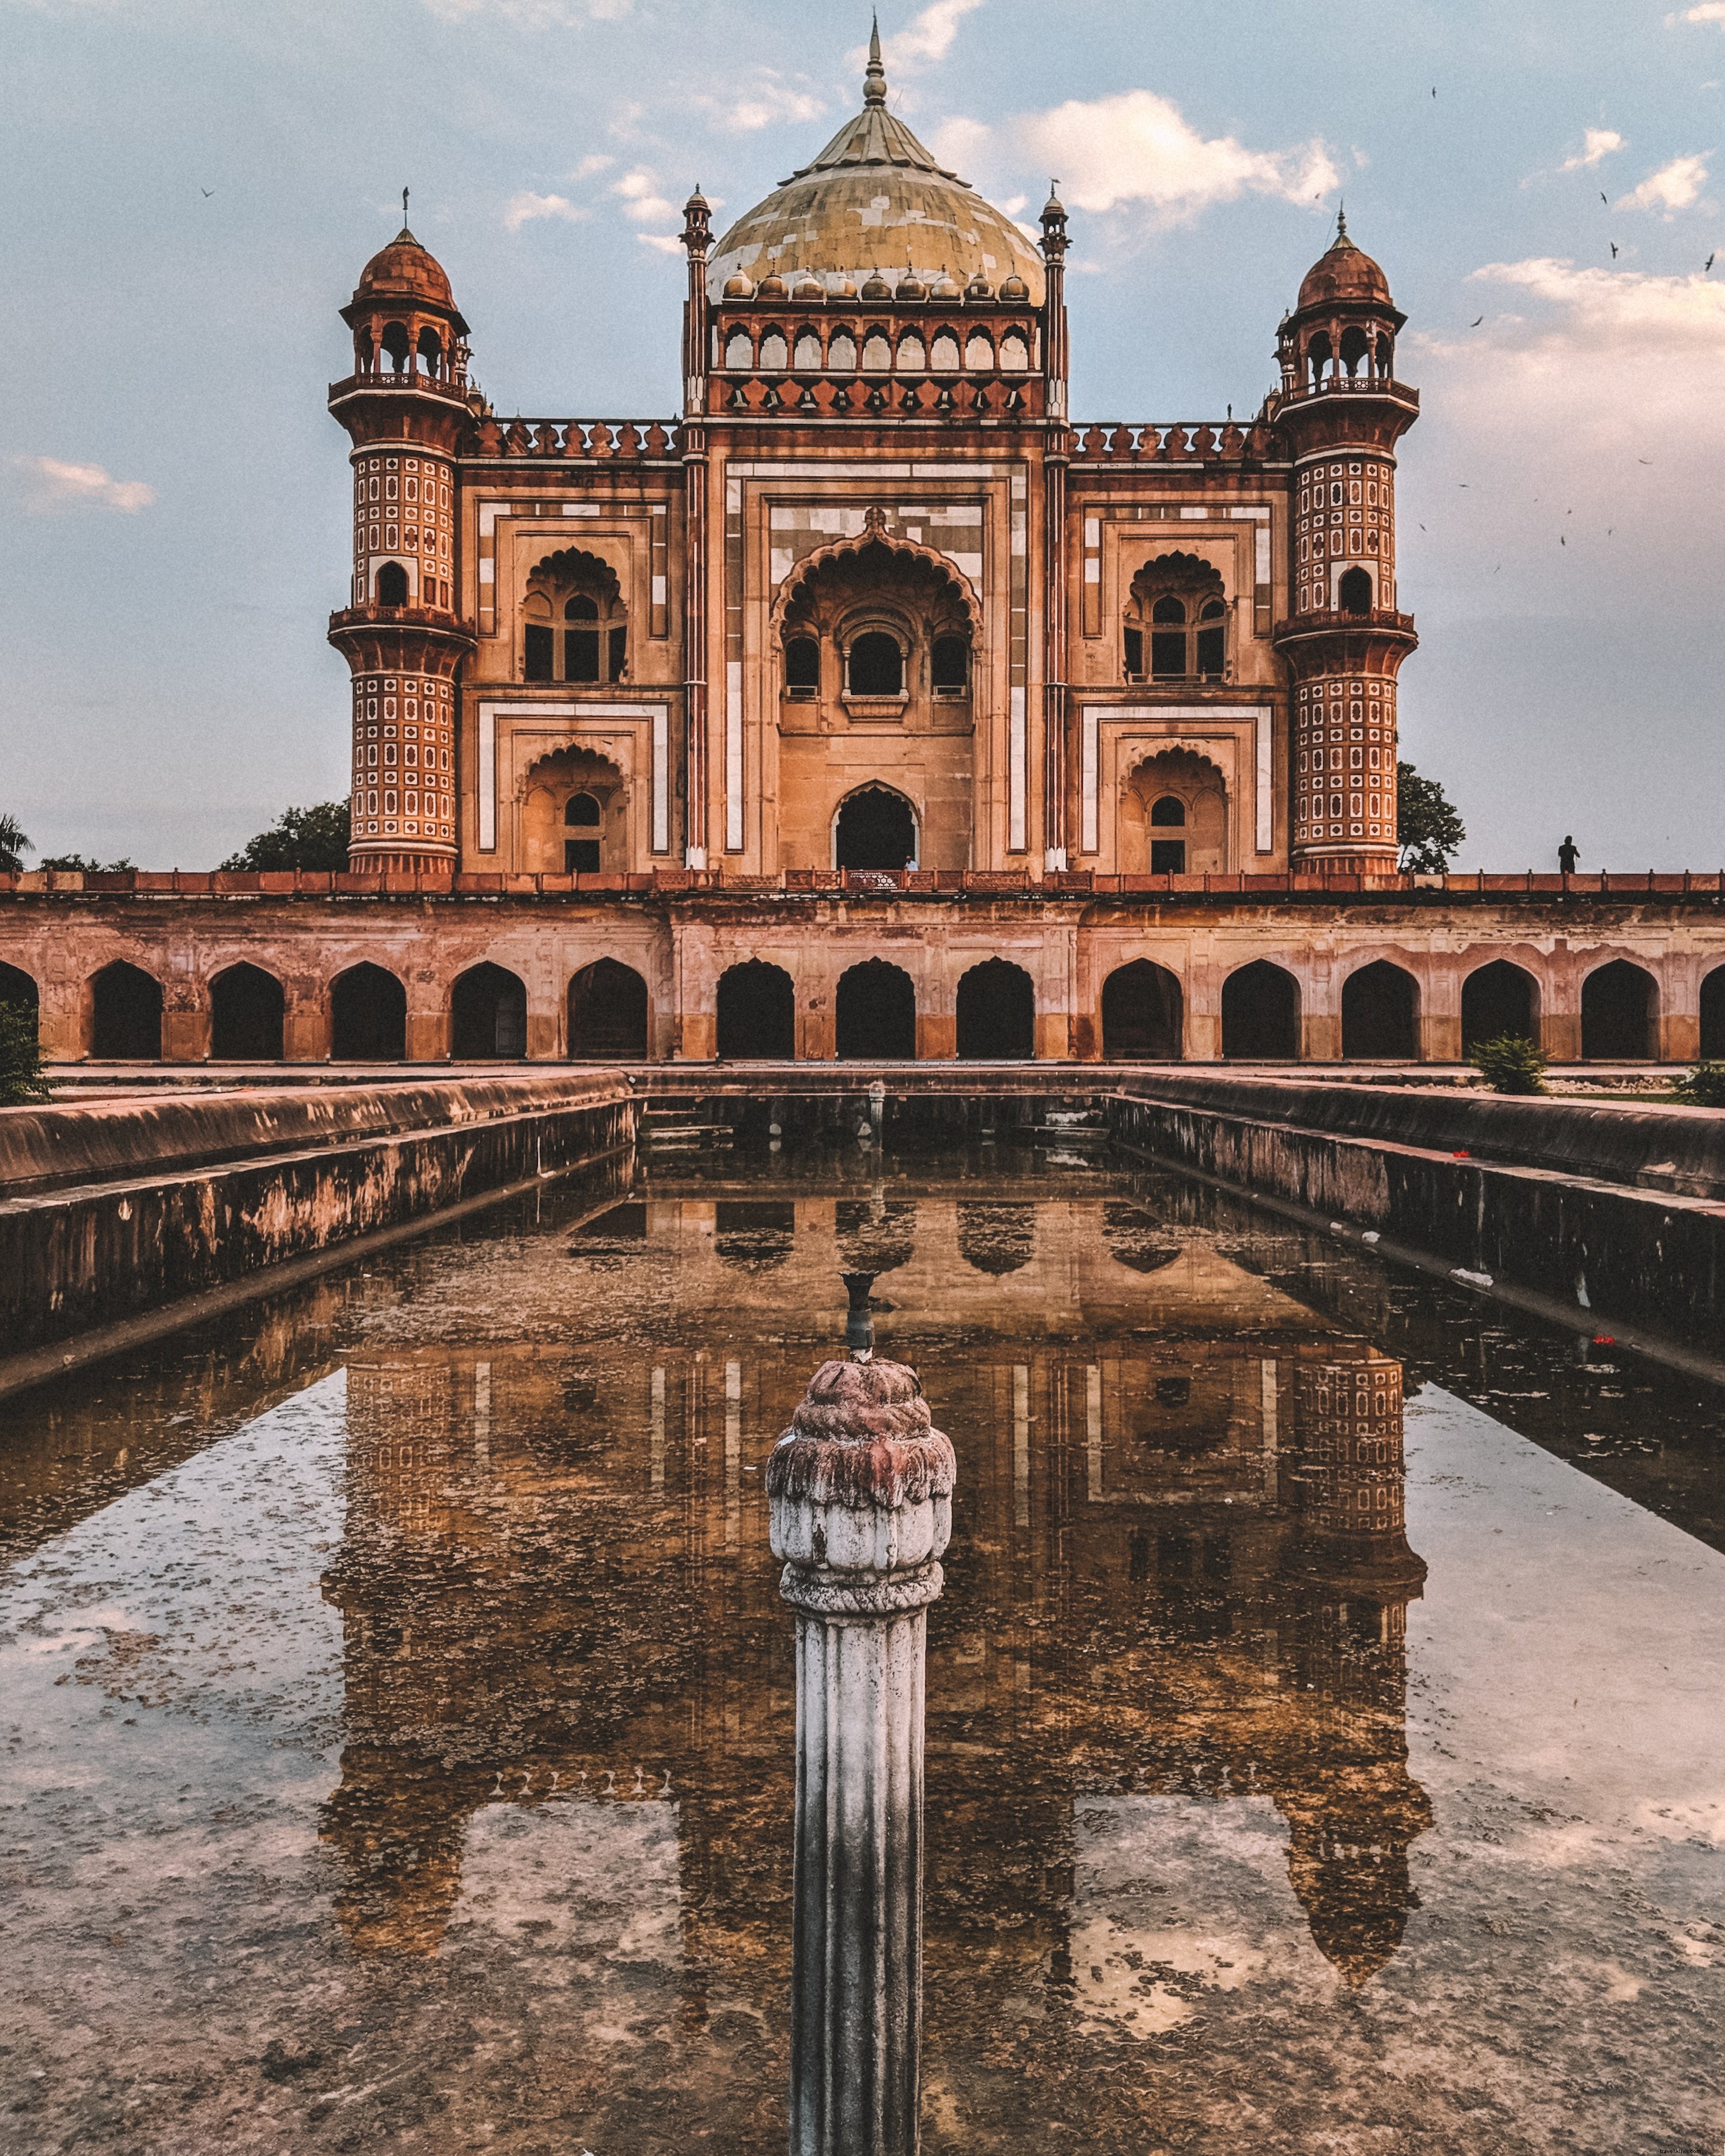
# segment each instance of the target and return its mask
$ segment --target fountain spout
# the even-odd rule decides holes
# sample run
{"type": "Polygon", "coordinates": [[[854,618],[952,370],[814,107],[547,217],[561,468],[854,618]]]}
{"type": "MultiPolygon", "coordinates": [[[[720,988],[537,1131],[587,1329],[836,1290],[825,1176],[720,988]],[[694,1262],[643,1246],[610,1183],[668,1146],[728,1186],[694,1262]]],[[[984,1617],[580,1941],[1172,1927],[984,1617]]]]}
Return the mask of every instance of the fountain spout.
{"type": "MultiPolygon", "coordinates": [[[[790,2156],[915,2156],[918,2138],[921,2020],[924,1694],[927,1609],[941,1594],[957,1463],[948,1439],[934,1428],[915,1372],[895,1362],[862,1358],[824,1363],[768,1460],[772,1552],[784,1563],[780,1589],[797,1622],[797,1785],[790,2156]]],[[[860,1301],[865,1324],[869,1275],[846,1276],[854,1321],[860,1301]]]]}

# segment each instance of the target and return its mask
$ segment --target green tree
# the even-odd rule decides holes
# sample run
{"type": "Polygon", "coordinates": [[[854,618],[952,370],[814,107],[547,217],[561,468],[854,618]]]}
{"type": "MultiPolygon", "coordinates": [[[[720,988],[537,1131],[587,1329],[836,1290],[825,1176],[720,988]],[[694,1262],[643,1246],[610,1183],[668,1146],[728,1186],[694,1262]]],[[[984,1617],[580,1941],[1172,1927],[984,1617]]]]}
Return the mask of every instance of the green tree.
{"type": "Polygon", "coordinates": [[[50,1098],[50,1092],[41,1075],[42,1061],[36,1009],[21,1002],[0,1001],[0,1106],[23,1105],[50,1098]]]}
{"type": "Polygon", "coordinates": [[[1469,1059],[1481,1072],[1485,1082],[1498,1093],[1517,1095],[1544,1094],[1548,1090],[1544,1082],[1545,1059],[1535,1043],[1525,1036],[1507,1034],[1490,1040],[1476,1042],[1469,1052],[1469,1059]]]}
{"type": "Polygon", "coordinates": [[[1438,782],[1423,777],[1410,764],[1398,762],[1398,841],[1403,870],[1440,874],[1466,838],[1465,824],[1438,782]]]}
{"type": "Polygon", "coordinates": [[[345,800],[287,808],[276,825],[254,837],[244,848],[219,865],[223,871],[275,871],[293,870],[346,871],[348,866],[350,803],[345,800]]]}
{"type": "Polygon", "coordinates": [[[38,865],[44,869],[68,871],[104,873],[124,872],[135,869],[136,864],[128,858],[124,857],[105,863],[74,852],[55,856],[44,856],[38,865]]]}
{"type": "Polygon", "coordinates": [[[33,850],[33,844],[14,817],[0,812],[0,872],[17,872],[23,869],[23,854],[33,850]]]}

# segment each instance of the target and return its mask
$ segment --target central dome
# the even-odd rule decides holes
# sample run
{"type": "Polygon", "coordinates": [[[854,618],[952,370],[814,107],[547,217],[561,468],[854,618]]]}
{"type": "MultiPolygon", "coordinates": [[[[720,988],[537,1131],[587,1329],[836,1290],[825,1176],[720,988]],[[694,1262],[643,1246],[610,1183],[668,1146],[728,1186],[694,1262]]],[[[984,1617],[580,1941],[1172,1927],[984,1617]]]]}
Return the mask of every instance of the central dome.
{"type": "Polygon", "coordinates": [[[1013,275],[1023,280],[1032,305],[1042,305],[1045,285],[1041,254],[1021,229],[955,174],[940,167],[907,126],[886,110],[886,88],[877,33],[871,38],[862,109],[812,162],[736,221],[718,244],[710,265],[709,297],[721,300],[726,280],[740,271],[757,284],[774,273],[789,285],[799,275],[813,275],[829,292],[860,285],[877,270],[896,280],[908,265],[927,285],[946,273],[963,285],[979,279],[996,290],[1013,275]]]}

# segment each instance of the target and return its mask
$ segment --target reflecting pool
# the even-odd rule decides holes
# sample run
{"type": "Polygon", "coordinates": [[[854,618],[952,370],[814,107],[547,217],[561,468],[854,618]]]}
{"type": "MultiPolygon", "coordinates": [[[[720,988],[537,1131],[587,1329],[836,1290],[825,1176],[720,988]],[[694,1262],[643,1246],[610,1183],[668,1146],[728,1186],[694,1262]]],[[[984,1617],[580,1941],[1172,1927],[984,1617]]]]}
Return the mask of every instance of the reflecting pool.
{"type": "Polygon", "coordinates": [[[1725,2005],[1725,1495],[1719,1397],[1586,1337],[1553,1333],[1183,1181],[1098,1158],[1006,1148],[939,1159],[857,1150],[644,1167],[626,1190],[556,1185],[0,1411],[3,2146],[29,2151],[778,2151],[784,2144],[789,2020],[793,1640],[768,1545],[762,1466],[815,1365],[843,1341],[845,1271],[872,1271],[879,1352],[916,1366],[960,1464],[945,1594],[928,1620],[923,2145],[932,2151],[1707,2153],[1725,2143],[1717,2030],[1725,2005]]]}

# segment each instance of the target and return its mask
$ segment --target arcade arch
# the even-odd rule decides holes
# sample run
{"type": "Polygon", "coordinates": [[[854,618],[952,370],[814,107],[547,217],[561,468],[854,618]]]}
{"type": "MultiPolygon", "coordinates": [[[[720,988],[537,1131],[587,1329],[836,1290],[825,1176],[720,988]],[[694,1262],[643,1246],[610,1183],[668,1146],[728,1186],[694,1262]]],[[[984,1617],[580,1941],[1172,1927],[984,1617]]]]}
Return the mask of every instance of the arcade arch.
{"type": "Polygon", "coordinates": [[[605,957],[576,973],[568,987],[568,1053],[572,1060],[644,1060],[649,1054],[649,993],[645,979],[631,968],[605,957]]]}
{"type": "Polygon", "coordinates": [[[457,977],[451,991],[451,1055],[457,1060],[519,1060],[526,1055],[526,988],[520,976],[493,963],[486,961],[457,977]]]}
{"type": "Polygon", "coordinates": [[[841,1060],[914,1060],[916,1053],[915,988],[911,976],[900,968],[875,957],[847,969],[839,978],[835,995],[836,1055],[841,1060]]]}
{"type": "Polygon", "coordinates": [[[338,975],[331,984],[331,1056],[335,1060],[393,1061],[405,1059],[407,1003],[405,986],[393,973],[367,961],[338,975]]]}
{"type": "Polygon", "coordinates": [[[276,1061],[283,1058],[285,1001],[282,984],[275,976],[249,963],[240,963],[215,975],[210,982],[211,1038],[210,1052],[213,1060],[276,1061]]]}
{"type": "Polygon", "coordinates": [[[1415,1060],[1419,1055],[1419,988],[1414,976],[1404,968],[1381,959],[1355,970],[1344,982],[1342,998],[1343,1053],[1344,1059],[1415,1060]]]}
{"type": "Polygon", "coordinates": [[[1103,1056],[1108,1060],[1167,1060],[1180,1059],[1183,1054],[1183,997],[1179,982],[1169,970],[1143,958],[1115,969],[1104,983],[1101,1001],[1103,1056]]]}
{"type": "Polygon", "coordinates": [[[1224,982],[1221,1001],[1222,1053],[1224,1059],[1297,1060],[1301,1054],[1301,1000],[1298,982],[1290,972],[1271,962],[1259,959],[1235,970],[1224,982]]]}
{"type": "Polygon", "coordinates": [[[1583,1060],[1651,1060],[1657,1056],[1658,990],[1653,976],[1641,967],[1623,959],[1612,960],[1588,974],[1583,983],[1581,1004],[1583,1060]]]}
{"type": "Polygon", "coordinates": [[[1031,976],[1024,968],[997,957],[971,968],[959,980],[957,993],[957,1055],[962,1059],[1028,1060],[1034,1057],[1034,989],[1031,976]]]}
{"type": "Polygon", "coordinates": [[[725,1060],[793,1060],[795,1055],[795,993],[791,975],[781,967],[753,958],[729,968],[720,976],[716,994],[716,1055],[725,1060]]]}
{"type": "Polygon", "coordinates": [[[114,961],[94,975],[90,983],[90,1054],[95,1058],[133,1060],[158,1060],[162,1053],[162,990],[159,983],[150,974],[126,962],[114,961]]]}

